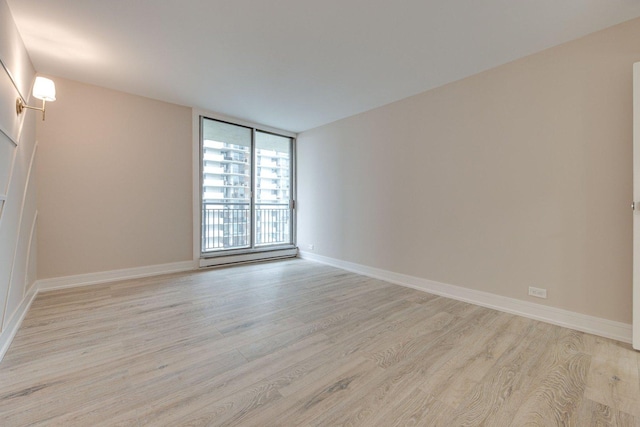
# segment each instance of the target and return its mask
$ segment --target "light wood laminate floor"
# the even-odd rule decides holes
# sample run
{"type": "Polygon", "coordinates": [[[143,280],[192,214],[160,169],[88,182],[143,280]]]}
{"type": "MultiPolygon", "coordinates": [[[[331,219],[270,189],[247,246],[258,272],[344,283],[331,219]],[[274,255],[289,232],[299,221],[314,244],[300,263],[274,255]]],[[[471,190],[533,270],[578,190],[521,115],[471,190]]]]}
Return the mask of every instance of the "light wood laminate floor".
{"type": "Polygon", "coordinates": [[[0,367],[0,426],[130,426],[147,425],[170,426],[232,425],[245,426],[394,426],[398,425],[439,426],[562,426],[640,426],[640,355],[625,344],[417,291],[307,261],[292,260],[148,278],[44,293],[36,298],[0,367]]]}

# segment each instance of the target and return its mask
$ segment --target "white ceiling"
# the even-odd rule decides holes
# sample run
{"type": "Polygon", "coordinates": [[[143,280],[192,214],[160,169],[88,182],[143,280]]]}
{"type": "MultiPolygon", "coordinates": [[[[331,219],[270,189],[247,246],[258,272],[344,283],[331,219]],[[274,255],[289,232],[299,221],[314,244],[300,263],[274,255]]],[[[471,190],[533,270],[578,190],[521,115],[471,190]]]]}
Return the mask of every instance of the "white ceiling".
{"type": "Polygon", "coordinates": [[[301,131],[380,106],[462,78],[632,18],[640,16],[640,0],[250,0],[7,0],[37,71],[162,100],[205,109],[291,131],[301,131]]]}

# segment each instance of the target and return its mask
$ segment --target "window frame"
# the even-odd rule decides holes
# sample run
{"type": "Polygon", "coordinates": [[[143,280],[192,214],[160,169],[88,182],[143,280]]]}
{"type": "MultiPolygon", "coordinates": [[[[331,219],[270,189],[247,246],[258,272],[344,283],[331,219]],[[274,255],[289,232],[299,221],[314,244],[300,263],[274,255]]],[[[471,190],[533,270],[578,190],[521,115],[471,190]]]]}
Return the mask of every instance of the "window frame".
{"type": "MultiPolygon", "coordinates": [[[[298,251],[297,246],[297,211],[296,201],[297,197],[296,166],[296,144],[297,134],[292,132],[266,126],[238,119],[221,114],[194,108],[192,112],[193,168],[193,261],[201,267],[205,267],[240,262],[256,261],[262,259],[267,259],[296,256],[298,251]],[[203,147],[201,142],[202,128],[204,119],[211,119],[252,129],[252,145],[251,153],[253,163],[252,170],[256,162],[254,146],[257,131],[263,132],[285,137],[291,138],[290,192],[291,208],[291,243],[287,244],[253,247],[254,234],[255,230],[252,230],[252,247],[239,249],[228,249],[211,252],[202,252],[202,203],[203,169],[202,154],[203,147]]],[[[251,191],[256,192],[254,180],[255,171],[252,171],[251,182],[251,191]]],[[[251,200],[252,212],[252,229],[255,225],[253,219],[253,201],[256,195],[252,194],[251,200]]]]}

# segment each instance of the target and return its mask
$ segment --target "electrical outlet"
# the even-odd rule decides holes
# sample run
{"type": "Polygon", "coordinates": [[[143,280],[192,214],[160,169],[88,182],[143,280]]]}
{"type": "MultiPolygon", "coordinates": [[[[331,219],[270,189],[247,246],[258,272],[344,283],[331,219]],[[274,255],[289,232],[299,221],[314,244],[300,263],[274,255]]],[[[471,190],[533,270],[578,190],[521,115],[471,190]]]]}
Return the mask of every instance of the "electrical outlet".
{"type": "Polygon", "coordinates": [[[529,287],[528,294],[535,297],[546,299],[547,297],[547,290],[545,289],[533,287],[529,287]]]}
{"type": "Polygon", "coordinates": [[[308,244],[307,247],[308,250],[314,250],[315,247],[314,244],[308,244]]]}

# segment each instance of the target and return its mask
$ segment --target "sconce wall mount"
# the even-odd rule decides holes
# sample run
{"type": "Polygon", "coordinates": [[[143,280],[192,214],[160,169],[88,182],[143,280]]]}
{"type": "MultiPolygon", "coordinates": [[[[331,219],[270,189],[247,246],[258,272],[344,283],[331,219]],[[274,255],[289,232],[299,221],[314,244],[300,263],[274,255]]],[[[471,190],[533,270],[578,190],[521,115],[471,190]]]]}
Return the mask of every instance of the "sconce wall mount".
{"type": "Polygon", "coordinates": [[[18,116],[26,109],[42,111],[42,119],[45,120],[45,107],[46,101],[56,101],[55,83],[51,80],[43,77],[36,77],[36,80],[34,84],[32,95],[36,98],[42,100],[42,108],[34,107],[26,105],[22,99],[22,97],[18,97],[16,101],[16,112],[18,116]]]}

